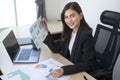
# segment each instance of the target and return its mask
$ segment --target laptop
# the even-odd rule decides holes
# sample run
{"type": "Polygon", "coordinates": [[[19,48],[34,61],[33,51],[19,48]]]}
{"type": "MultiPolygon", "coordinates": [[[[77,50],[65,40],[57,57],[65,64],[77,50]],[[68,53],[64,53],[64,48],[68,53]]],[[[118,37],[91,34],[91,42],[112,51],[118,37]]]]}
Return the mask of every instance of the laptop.
{"type": "Polygon", "coordinates": [[[19,46],[19,45],[13,31],[11,30],[9,34],[7,35],[3,41],[3,45],[4,45],[8,53],[8,54],[10,57],[13,63],[35,63],[39,61],[40,52],[40,48],[39,50],[32,47],[27,46],[29,45],[19,46]]]}

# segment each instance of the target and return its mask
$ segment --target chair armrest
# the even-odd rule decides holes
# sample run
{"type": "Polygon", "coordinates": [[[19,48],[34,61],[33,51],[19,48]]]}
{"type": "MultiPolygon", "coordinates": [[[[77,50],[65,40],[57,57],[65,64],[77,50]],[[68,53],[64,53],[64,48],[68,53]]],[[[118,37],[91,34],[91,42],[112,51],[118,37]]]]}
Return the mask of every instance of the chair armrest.
{"type": "Polygon", "coordinates": [[[97,70],[91,73],[92,76],[96,78],[104,77],[108,76],[112,74],[112,71],[108,71],[101,69],[99,70],[97,70]]]}

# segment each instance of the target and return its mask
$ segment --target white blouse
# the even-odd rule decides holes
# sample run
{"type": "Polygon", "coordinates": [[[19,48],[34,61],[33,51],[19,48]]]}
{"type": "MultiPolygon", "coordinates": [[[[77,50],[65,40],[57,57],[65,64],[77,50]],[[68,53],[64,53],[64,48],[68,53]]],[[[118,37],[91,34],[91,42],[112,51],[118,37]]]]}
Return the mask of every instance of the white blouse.
{"type": "Polygon", "coordinates": [[[69,45],[69,50],[71,56],[71,54],[72,48],[75,40],[76,34],[77,33],[72,33],[69,45]]]}

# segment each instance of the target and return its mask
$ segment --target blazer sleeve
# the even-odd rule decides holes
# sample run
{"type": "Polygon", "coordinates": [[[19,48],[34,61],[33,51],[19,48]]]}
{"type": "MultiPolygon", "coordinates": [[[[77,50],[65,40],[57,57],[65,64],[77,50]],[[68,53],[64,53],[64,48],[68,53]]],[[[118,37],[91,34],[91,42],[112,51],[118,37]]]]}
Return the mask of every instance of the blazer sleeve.
{"type": "Polygon", "coordinates": [[[44,41],[44,42],[50,49],[53,53],[59,53],[61,48],[61,42],[59,41],[56,42],[56,40],[55,42],[50,32],[48,32],[48,34],[45,40],[44,41]]]}

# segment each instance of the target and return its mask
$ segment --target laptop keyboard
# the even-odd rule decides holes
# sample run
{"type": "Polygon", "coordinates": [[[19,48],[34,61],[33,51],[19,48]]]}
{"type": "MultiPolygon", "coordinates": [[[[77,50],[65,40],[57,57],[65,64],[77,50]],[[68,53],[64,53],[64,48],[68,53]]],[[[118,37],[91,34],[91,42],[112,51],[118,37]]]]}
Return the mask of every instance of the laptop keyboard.
{"type": "Polygon", "coordinates": [[[32,49],[23,49],[21,54],[19,56],[18,60],[28,60],[30,56],[31,50],[32,49]]]}

